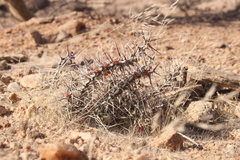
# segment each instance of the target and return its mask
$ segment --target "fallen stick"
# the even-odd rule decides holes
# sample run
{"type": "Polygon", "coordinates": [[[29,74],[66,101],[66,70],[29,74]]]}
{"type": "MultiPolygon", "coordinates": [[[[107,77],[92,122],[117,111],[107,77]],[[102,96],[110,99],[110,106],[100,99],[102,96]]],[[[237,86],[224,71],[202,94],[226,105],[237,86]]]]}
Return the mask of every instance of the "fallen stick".
{"type": "Polygon", "coordinates": [[[202,145],[199,144],[189,137],[179,132],[176,133],[180,135],[181,135],[181,136],[195,145],[196,145],[197,148],[201,150],[203,149],[202,145]]]}
{"type": "Polygon", "coordinates": [[[190,62],[188,62],[184,65],[187,67],[188,67],[188,72],[189,78],[197,81],[201,81],[209,83],[214,83],[219,85],[220,86],[236,90],[240,90],[240,76],[232,73],[225,72],[208,67],[201,66],[197,66],[197,65],[190,62]]]}

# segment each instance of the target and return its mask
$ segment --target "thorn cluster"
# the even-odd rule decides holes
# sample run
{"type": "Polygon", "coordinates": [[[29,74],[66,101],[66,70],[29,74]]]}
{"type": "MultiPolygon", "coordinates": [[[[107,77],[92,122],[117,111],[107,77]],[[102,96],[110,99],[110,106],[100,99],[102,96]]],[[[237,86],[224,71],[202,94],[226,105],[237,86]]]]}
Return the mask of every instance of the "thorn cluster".
{"type": "Polygon", "coordinates": [[[153,86],[152,79],[154,72],[157,76],[156,70],[159,64],[153,63],[155,57],[147,55],[147,50],[152,50],[154,54],[158,51],[150,45],[151,41],[147,41],[140,47],[136,45],[136,51],[128,57],[121,53],[116,45],[118,56],[118,58],[113,58],[106,53],[102,54],[106,56],[107,60],[103,62],[96,59],[89,61],[85,59],[80,63],[75,62],[75,58],[74,53],[67,50],[67,55],[64,57],[60,57],[61,61],[59,64],[59,68],[66,66],[70,66],[72,72],[68,72],[68,76],[64,75],[64,77],[67,88],[64,95],[65,99],[68,99],[70,106],[76,114],[86,121],[92,124],[103,125],[121,124],[124,128],[128,128],[132,126],[146,126],[141,122],[145,121],[144,123],[150,122],[153,115],[159,107],[160,96],[154,96],[156,91],[157,85],[153,86]],[[147,87],[145,79],[148,77],[151,87],[147,87]]]}

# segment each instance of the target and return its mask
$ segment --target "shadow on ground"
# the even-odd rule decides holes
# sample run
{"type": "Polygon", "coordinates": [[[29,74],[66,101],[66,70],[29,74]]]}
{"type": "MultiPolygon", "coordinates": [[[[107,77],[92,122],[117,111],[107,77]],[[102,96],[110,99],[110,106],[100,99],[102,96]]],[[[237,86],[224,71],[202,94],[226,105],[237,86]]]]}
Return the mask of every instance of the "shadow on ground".
{"type": "Polygon", "coordinates": [[[206,13],[206,11],[202,11],[198,12],[201,13],[196,15],[191,16],[175,17],[168,17],[175,19],[171,24],[188,24],[205,23],[209,23],[214,26],[225,26],[229,24],[225,22],[238,21],[240,20],[240,5],[236,7],[236,9],[227,11],[228,12],[214,13],[216,14],[210,13],[206,13]]]}

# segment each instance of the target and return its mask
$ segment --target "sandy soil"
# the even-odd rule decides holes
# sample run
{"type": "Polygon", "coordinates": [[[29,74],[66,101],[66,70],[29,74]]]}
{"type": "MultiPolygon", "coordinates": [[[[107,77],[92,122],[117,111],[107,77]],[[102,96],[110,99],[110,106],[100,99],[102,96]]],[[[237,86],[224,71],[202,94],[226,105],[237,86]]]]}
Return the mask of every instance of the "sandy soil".
{"type": "MultiPolygon", "coordinates": [[[[85,152],[89,159],[136,159],[140,160],[155,159],[240,159],[240,128],[239,124],[233,128],[219,132],[202,131],[198,134],[187,134],[203,146],[203,150],[196,149],[193,144],[185,141],[184,148],[173,152],[164,148],[151,147],[149,143],[153,140],[156,135],[138,135],[132,134],[122,135],[116,132],[111,133],[101,128],[92,128],[83,124],[76,123],[69,115],[69,111],[63,107],[64,89],[60,87],[56,90],[52,89],[52,79],[59,61],[59,55],[66,55],[66,46],[77,55],[77,60],[81,61],[85,57],[89,59],[99,57],[104,60],[103,52],[108,52],[112,57],[117,56],[117,52],[114,48],[116,43],[120,46],[128,46],[130,42],[141,43],[144,39],[140,36],[136,36],[136,31],[140,32],[144,31],[147,39],[157,39],[150,43],[159,53],[155,61],[166,65],[171,61],[173,65],[178,65],[183,61],[189,60],[197,64],[240,76],[240,11],[237,1],[215,0],[198,4],[186,13],[177,8],[171,9],[168,1],[163,1],[151,0],[140,0],[88,1],[87,7],[81,8],[73,1],[50,0],[50,4],[44,8],[36,10],[32,9],[37,17],[25,22],[18,23],[6,9],[3,1],[0,1],[0,35],[1,83],[0,104],[6,112],[0,110],[0,159],[39,159],[39,146],[48,143],[64,142],[68,144],[73,144],[78,149],[85,152]],[[75,33],[75,27],[67,26],[65,31],[72,34],[64,35],[59,41],[55,40],[60,35],[58,27],[76,19],[86,26],[75,33]],[[141,13],[153,4],[157,4],[142,16],[141,13]],[[165,25],[161,23],[168,18],[173,21],[165,25]],[[38,73],[43,76],[37,77],[38,73]],[[18,98],[14,97],[15,92],[18,98]],[[34,78],[28,76],[32,74],[34,78]]],[[[240,122],[240,117],[233,113],[235,122],[240,122]]],[[[238,95],[237,104],[240,104],[238,95]]]]}

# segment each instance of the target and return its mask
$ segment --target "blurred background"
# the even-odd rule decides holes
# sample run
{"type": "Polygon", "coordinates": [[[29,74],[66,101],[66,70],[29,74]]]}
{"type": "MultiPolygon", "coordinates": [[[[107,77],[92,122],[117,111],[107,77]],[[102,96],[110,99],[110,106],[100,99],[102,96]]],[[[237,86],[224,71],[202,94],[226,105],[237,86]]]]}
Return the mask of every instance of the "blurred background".
{"type": "Polygon", "coordinates": [[[57,16],[69,13],[75,11],[88,13],[89,15],[93,14],[97,14],[103,16],[116,17],[120,19],[128,17],[133,14],[136,14],[141,12],[145,9],[155,4],[155,15],[159,15],[159,17],[169,16],[175,19],[174,23],[184,23],[209,22],[215,23],[218,21],[224,20],[231,21],[240,19],[240,0],[172,0],[0,0],[0,29],[13,26],[20,21],[25,21],[32,17],[42,17],[57,16]],[[18,14],[22,14],[22,18],[17,17],[13,8],[15,7],[15,10],[19,10],[18,14]],[[23,7],[24,4],[27,7],[23,7]]]}

